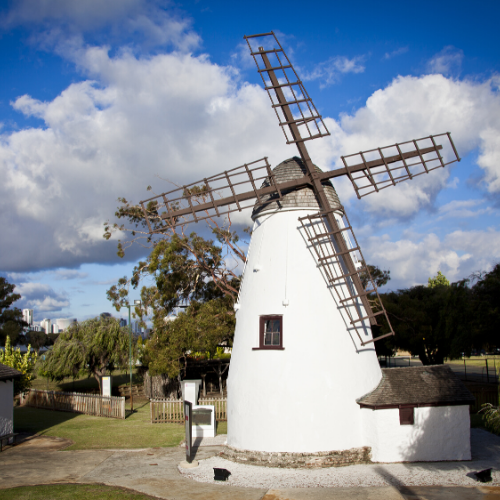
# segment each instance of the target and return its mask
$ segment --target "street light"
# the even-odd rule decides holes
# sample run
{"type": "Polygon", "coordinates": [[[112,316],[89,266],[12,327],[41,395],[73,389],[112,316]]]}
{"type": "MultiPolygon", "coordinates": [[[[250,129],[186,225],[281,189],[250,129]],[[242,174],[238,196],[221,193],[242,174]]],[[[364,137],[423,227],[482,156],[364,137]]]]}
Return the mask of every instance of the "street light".
{"type": "Polygon", "coordinates": [[[131,307],[141,306],[141,300],[134,300],[134,305],[128,304],[124,306],[128,308],[129,318],[129,360],[130,382],[130,407],[132,413],[133,411],[133,406],[132,383],[132,337],[131,314],[131,307]]]}

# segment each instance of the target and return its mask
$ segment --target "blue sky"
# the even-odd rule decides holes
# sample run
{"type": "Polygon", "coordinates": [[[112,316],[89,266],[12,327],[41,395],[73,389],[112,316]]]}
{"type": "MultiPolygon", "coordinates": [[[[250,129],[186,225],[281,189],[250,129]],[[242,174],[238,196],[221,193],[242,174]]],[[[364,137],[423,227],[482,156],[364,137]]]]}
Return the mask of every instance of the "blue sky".
{"type": "Polygon", "coordinates": [[[453,282],[480,270],[490,270],[500,259],[499,197],[500,189],[500,46],[497,29],[500,7],[498,1],[467,2],[317,2],[310,6],[302,2],[229,2],[178,2],[122,0],[68,2],[64,0],[19,0],[0,4],[0,191],[0,273],[16,285],[23,298],[16,305],[35,309],[35,319],[69,317],[84,319],[112,309],[104,293],[118,278],[129,274],[143,251],[138,247],[121,260],[116,255],[116,242],[102,239],[103,222],[112,218],[120,195],[135,202],[148,197],[146,185],[160,192],[170,189],[168,182],[187,183],[268,155],[273,166],[296,153],[294,147],[286,145],[242,36],[275,30],[332,135],[310,143],[311,158],[326,171],[338,164],[341,155],[450,130],[463,162],[358,201],[347,181],[335,182],[368,261],[391,270],[391,290],[425,282],[440,269],[453,282]]]}

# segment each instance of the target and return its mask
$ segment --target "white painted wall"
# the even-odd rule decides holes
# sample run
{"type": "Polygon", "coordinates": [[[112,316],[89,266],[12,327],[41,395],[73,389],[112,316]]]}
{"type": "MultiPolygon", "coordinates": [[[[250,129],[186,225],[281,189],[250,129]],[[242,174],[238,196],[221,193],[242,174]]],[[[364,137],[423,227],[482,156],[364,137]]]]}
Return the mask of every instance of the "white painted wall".
{"type": "Polygon", "coordinates": [[[471,460],[470,435],[470,418],[468,406],[446,406],[444,407],[423,407],[414,409],[414,425],[399,425],[399,409],[372,410],[365,408],[361,408],[364,440],[372,449],[372,461],[377,462],[397,462],[467,460],[471,460]]]}
{"type": "Polygon", "coordinates": [[[13,431],[13,393],[14,395],[13,381],[0,381],[0,436],[12,433],[13,431]]]}
{"type": "MultiPolygon", "coordinates": [[[[361,411],[355,400],[376,388],[381,378],[381,370],[372,344],[362,348],[355,332],[349,333],[346,323],[306,241],[298,217],[318,211],[301,209],[261,215],[255,222],[236,317],[237,321],[228,380],[228,445],[242,449],[272,452],[310,452],[340,450],[364,446],[361,429],[361,411]],[[251,350],[259,345],[259,315],[283,315],[284,350],[251,350]]],[[[371,339],[371,330],[367,328],[363,338],[371,339]]]]}

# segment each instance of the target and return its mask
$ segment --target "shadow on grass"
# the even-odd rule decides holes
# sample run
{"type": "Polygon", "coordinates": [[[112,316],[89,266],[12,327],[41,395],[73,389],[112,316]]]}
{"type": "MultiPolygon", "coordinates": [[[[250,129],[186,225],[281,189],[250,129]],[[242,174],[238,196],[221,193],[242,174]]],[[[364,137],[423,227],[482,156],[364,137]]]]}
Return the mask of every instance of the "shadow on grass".
{"type": "MultiPolygon", "coordinates": [[[[131,410],[126,408],[125,411],[125,419],[129,418],[131,416],[139,410],[143,408],[149,404],[149,400],[144,398],[134,398],[134,409],[132,412],[131,410]]],[[[129,400],[129,398],[126,399],[129,400]]]]}
{"type": "Polygon", "coordinates": [[[20,433],[37,434],[43,435],[45,431],[53,427],[71,420],[78,416],[78,413],[48,410],[24,406],[14,408],[14,432],[20,433]]]}

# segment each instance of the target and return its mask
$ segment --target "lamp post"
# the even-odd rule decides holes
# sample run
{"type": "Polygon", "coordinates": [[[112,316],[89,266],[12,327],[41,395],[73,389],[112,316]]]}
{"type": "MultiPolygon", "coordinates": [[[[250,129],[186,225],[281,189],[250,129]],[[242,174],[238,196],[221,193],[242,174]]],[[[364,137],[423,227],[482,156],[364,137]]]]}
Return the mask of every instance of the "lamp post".
{"type": "Polygon", "coordinates": [[[141,300],[134,300],[134,305],[128,304],[124,306],[128,308],[129,318],[129,360],[130,382],[130,409],[133,413],[133,404],[132,383],[132,376],[133,378],[132,369],[132,337],[131,314],[131,308],[132,306],[136,307],[141,305],[141,300]]]}

